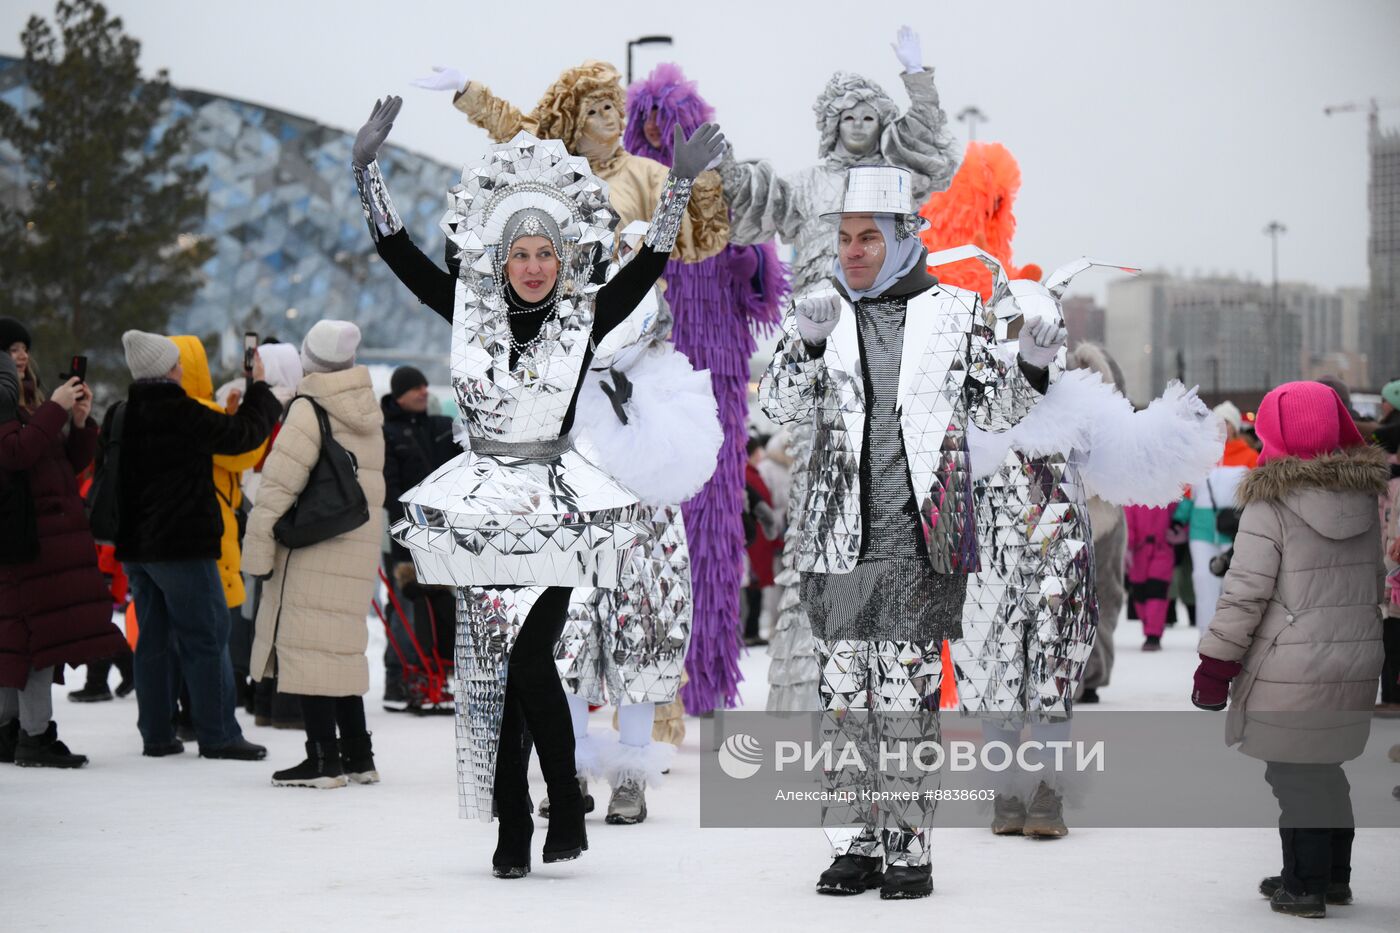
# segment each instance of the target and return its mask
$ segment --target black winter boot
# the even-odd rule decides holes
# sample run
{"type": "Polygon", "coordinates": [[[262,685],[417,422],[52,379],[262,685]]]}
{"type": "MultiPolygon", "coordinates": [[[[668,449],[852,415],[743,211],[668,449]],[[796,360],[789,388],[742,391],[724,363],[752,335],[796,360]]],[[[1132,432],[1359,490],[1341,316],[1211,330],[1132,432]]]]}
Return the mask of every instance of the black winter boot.
{"type": "Polygon", "coordinates": [[[71,701],[80,703],[109,701],[113,699],[113,695],[108,685],[108,678],[112,664],[109,660],[89,662],[86,666],[86,679],[84,687],[69,693],[67,698],[71,701]]]}
{"type": "Polygon", "coordinates": [[[232,760],[257,761],[265,759],[267,751],[266,747],[249,742],[241,736],[229,744],[212,748],[199,747],[199,756],[203,758],[232,760]]]}
{"type": "Polygon", "coordinates": [[[16,747],[18,742],[19,726],[18,718],[0,726],[0,763],[14,763],[16,747]]]}
{"type": "Polygon", "coordinates": [[[119,657],[114,663],[119,672],[121,679],[115,691],[116,698],[124,698],[135,691],[133,655],[129,652],[119,657]]]}
{"type": "MultiPolygon", "coordinates": [[[[1331,882],[1328,887],[1324,897],[1328,905],[1338,906],[1351,905],[1353,898],[1352,891],[1348,882],[1331,882]]],[[[1260,882],[1259,891],[1263,896],[1270,898],[1278,891],[1283,889],[1282,876],[1271,876],[1265,878],[1260,882]]]]}
{"type": "Polygon", "coordinates": [[[584,818],[584,800],[576,774],[576,752],[572,721],[552,654],[543,658],[520,658],[510,660],[506,702],[517,704],[532,737],[546,785],[550,803],[549,826],[544,844],[543,861],[547,863],[577,859],[588,847],[584,818]]]}
{"type": "Polygon", "coordinates": [[[1281,886],[1270,898],[1271,909],[1275,912],[1305,918],[1324,918],[1326,914],[1326,903],[1324,894],[1293,894],[1281,886]]]}
{"type": "Polygon", "coordinates": [[[840,896],[857,895],[871,889],[881,887],[884,881],[882,857],[847,854],[837,857],[829,868],[821,874],[816,886],[818,893],[840,896]]]}
{"type": "Polygon", "coordinates": [[[531,843],[534,826],[528,800],[528,754],[522,742],[523,718],[517,704],[508,697],[502,719],[493,796],[494,813],[498,820],[498,844],[492,858],[493,876],[504,879],[518,879],[527,876],[531,869],[531,843]]]}
{"type": "Polygon", "coordinates": [[[880,892],[881,899],[914,899],[930,896],[933,892],[931,877],[931,865],[918,866],[894,865],[886,868],[880,892]]]}
{"type": "Polygon", "coordinates": [[[147,757],[166,757],[172,755],[184,753],[185,748],[184,744],[178,739],[173,739],[168,743],[157,745],[152,745],[148,744],[143,747],[143,755],[147,757]]]}
{"type": "Polygon", "coordinates": [[[253,693],[253,711],[255,725],[262,727],[270,727],[272,723],[272,713],[273,699],[276,692],[275,681],[271,679],[264,679],[255,682],[253,693]]]}
{"type": "Polygon", "coordinates": [[[358,784],[371,784],[381,782],[373,757],[371,733],[358,736],[340,736],[340,750],[345,773],[349,780],[358,784]]]}
{"type": "Polygon", "coordinates": [[[307,759],[295,767],[275,772],[272,778],[272,785],[282,787],[305,787],[327,789],[347,786],[347,782],[337,741],[309,741],[305,743],[307,759]]]}
{"type": "Polygon", "coordinates": [[[86,703],[110,701],[114,699],[114,695],[106,683],[90,683],[82,688],[69,693],[68,698],[70,702],[86,703]]]}
{"type": "Polygon", "coordinates": [[[18,766],[27,767],[79,768],[88,763],[88,757],[71,753],[65,744],[57,738],[56,723],[51,721],[44,733],[38,736],[32,736],[21,730],[17,742],[14,761],[18,766]]]}

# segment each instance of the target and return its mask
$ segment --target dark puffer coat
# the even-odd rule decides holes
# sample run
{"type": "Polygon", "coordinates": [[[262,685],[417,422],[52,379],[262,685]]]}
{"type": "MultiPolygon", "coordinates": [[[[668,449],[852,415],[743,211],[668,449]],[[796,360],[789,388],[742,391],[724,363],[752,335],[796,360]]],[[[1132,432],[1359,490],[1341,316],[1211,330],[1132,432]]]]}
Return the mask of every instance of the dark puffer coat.
{"type": "MultiPolygon", "coordinates": [[[[399,498],[430,475],[435,470],[459,454],[462,449],[453,439],[453,420],[446,416],[406,412],[391,395],[385,395],[379,400],[384,419],[383,431],[386,444],[384,475],[386,488],[385,503],[391,525],[403,516],[403,508],[399,498]]],[[[395,540],[391,545],[395,561],[409,561],[409,551],[395,540]]]]}
{"type": "Polygon", "coordinates": [[[180,385],[166,381],[137,382],[130,387],[121,448],[120,491],[116,555],[120,561],[151,562],[217,559],[221,552],[223,523],[212,477],[213,454],[241,454],[262,444],[281,415],[281,406],[264,381],[252,384],[235,415],[222,414],[189,397],[180,385]]]}
{"type": "Polygon", "coordinates": [[[114,656],[125,650],[125,638],[112,621],[112,597],[97,566],[97,554],[75,478],[93,459],[99,429],[91,419],[80,429],[74,427],[64,436],[69,414],[55,402],[47,402],[31,413],[0,425],[0,471],[26,474],[36,513],[40,556],[30,563],[0,567],[0,686],[23,688],[31,671],[65,664],[75,665],[114,656]]]}

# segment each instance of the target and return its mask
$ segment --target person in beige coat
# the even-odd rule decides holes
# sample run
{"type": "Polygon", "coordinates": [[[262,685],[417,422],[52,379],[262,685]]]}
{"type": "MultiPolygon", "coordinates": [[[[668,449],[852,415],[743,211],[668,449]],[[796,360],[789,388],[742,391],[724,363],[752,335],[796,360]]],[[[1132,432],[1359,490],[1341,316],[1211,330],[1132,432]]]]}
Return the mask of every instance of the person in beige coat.
{"type": "Polygon", "coordinates": [[[353,323],[323,320],[312,327],[302,345],[301,355],[306,374],[286,418],[264,467],[257,501],[248,523],[243,558],[246,573],[265,578],[251,658],[251,675],[256,679],[277,677],[279,692],[300,696],[307,735],[307,761],[273,775],[274,786],[341,787],[350,779],[362,784],[378,782],[363,705],[368,682],[366,611],[375,593],[382,532],[384,443],[381,410],[366,367],[353,365],[361,334],[353,323]],[[297,502],[319,457],[322,441],[315,405],[326,411],[334,440],[354,457],[359,483],[369,506],[369,521],[332,539],[294,550],[274,541],[274,524],[297,502]]]}
{"type": "Polygon", "coordinates": [[[1282,875],[1264,879],[1259,888],[1277,912],[1309,917],[1324,917],[1327,904],[1350,903],[1350,855],[1354,833],[1349,786],[1340,763],[1360,756],[1367,741],[1382,661],[1380,527],[1375,497],[1385,489],[1389,472],[1382,451],[1365,445],[1335,390],[1319,383],[1294,382],[1277,387],[1261,402],[1256,429],[1264,445],[1257,468],[1243,481],[1238,495],[1243,507],[1232,560],[1217,609],[1199,646],[1201,657],[1192,698],[1197,707],[1222,710],[1229,693],[1226,740],[1246,755],[1267,761],[1265,776],[1281,806],[1282,875]]]}

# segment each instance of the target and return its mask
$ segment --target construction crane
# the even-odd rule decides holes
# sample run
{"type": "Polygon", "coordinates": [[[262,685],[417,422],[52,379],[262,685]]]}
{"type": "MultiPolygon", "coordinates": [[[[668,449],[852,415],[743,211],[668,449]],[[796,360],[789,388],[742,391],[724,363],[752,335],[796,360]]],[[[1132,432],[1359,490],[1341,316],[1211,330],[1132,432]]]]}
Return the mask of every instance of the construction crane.
{"type": "Polygon", "coordinates": [[[1327,106],[1322,109],[1325,116],[1331,116],[1343,113],[1360,112],[1365,111],[1368,115],[1368,123],[1372,129],[1378,128],[1378,115],[1380,110],[1400,106],[1400,98],[1392,98],[1381,100],[1371,97],[1368,101],[1362,102],[1354,101],[1336,105],[1327,106]]]}

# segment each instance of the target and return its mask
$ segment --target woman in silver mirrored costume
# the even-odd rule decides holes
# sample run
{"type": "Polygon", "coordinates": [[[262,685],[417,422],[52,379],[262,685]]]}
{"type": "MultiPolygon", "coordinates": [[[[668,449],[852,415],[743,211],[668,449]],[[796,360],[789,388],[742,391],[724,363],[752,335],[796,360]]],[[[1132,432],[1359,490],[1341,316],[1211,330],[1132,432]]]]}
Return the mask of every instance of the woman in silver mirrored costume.
{"type": "Polygon", "coordinates": [[[418,299],[452,323],[452,376],[470,447],[402,497],[406,515],[390,531],[411,552],[420,582],[457,587],[458,629],[456,676],[459,794],[463,816],[502,820],[492,869],[498,877],[519,878],[530,872],[531,817],[523,736],[527,727],[534,740],[553,810],[542,859],[547,862],[576,859],[587,846],[582,797],[575,776],[573,731],[554,656],[573,586],[616,587],[621,569],[651,534],[635,493],[573,448],[571,436],[578,398],[595,346],[630,315],[661,274],[678,234],[694,178],[720,156],[724,138],[712,124],[677,142],[677,157],[641,251],[621,270],[613,263],[615,218],[603,183],[583,158],[568,156],[562,143],[521,133],[466,168],[442,222],[448,237],[448,271],[440,268],[413,244],[395,211],[376,157],[403,102],[394,97],[378,103],[353,144],[353,170],[376,251],[418,299]]]}

